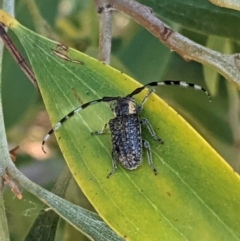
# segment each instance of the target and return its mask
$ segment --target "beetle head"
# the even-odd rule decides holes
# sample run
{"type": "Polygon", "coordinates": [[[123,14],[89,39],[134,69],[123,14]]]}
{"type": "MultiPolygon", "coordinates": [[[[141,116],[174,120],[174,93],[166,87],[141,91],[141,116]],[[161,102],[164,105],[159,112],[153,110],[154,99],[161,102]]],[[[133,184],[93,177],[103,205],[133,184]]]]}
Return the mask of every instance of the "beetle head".
{"type": "Polygon", "coordinates": [[[131,114],[135,114],[137,113],[136,109],[136,105],[134,99],[132,97],[126,96],[128,97],[120,97],[117,99],[116,100],[114,107],[111,106],[112,110],[115,114],[117,116],[127,115],[131,114]]]}

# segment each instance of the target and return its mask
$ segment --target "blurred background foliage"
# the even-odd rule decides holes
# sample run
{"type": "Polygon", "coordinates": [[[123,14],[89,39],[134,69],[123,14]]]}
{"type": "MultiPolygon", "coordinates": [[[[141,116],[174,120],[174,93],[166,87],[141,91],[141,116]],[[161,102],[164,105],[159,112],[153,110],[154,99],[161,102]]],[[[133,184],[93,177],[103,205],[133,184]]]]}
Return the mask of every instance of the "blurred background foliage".
{"type": "MultiPolygon", "coordinates": [[[[238,173],[240,171],[239,130],[239,98],[237,90],[217,73],[195,62],[188,62],[172,52],[151,35],[126,16],[119,13],[113,13],[113,32],[111,65],[128,74],[143,84],[148,82],[169,79],[186,81],[202,85],[209,90],[213,98],[210,104],[204,95],[198,95],[195,99],[195,91],[171,87],[158,88],[157,93],[195,128],[238,173]]],[[[33,87],[15,63],[10,55],[5,50],[3,69],[3,103],[5,123],[7,129],[10,148],[19,145],[16,164],[24,174],[32,180],[48,189],[52,187],[65,164],[53,138],[49,142],[50,149],[47,155],[43,154],[41,150],[41,140],[51,127],[40,96],[33,87]]],[[[16,2],[16,17],[18,21],[27,27],[39,33],[97,58],[98,44],[98,18],[93,0],[57,0],[53,1],[43,0],[22,0],[16,2]]],[[[203,45],[222,51],[239,52],[239,32],[235,31],[239,13],[231,10],[222,9],[212,5],[206,1],[198,0],[190,7],[190,0],[183,3],[175,0],[157,1],[141,0],[140,2],[151,7],[156,14],[174,29],[189,38],[203,45]],[[225,24],[221,21],[225,18],[225,24]]],[[[41,202],[23,190],[23,201],[17,201],[9,190],[5,191],[5,201],[11,235],[11,240],[22,240],[41,207],[41,202]]],[[[67,199],[84,207],[92,210],[91,206],[87,201],[72,179],[68,187],[67,199]]],[[[60,222],[61,233],[56,240],[88,240],[67,224],[60,222]]],[[[24,56],[24,51],[16,37],[9,30],[9,35],[24,56]]]]}

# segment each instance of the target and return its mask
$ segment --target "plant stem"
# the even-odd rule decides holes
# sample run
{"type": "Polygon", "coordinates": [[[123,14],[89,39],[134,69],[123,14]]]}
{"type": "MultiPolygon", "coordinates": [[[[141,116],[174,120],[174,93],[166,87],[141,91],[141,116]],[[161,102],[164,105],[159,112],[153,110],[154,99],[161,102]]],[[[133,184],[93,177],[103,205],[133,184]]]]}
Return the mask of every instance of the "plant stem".
{"type": "Polygon", "coordinates": [[[240,55],[238,54],[229,55],[220,53],[207,48],[196,43],[174,31],[153,15],[149,8],[138,3],[132,0],[109,0],[110,4],[113,9],[124,13],[132,18],[141,25],[145,28],[173,51],[175,51],[185,59],[188,60],[193,60],[199,62],[203,64],[207,64],[213,67],[227,79],[231,81],[240,89],[240,55]]]}
{"type": "Polygon", "coordinates": [[[110,62],[111,50],[111,26],[112,16],[111,9],[107,6],[109,6],[109,1],[107,0],[95,0],[97,7],[97,11],[99,15],[99,50],[98,59],[103,62],[107,64],[111,63],[110,62]]]}
{"type": "MultiPolygon", "coordinates": [[[[4,241],[8,241],[10,240],[8,227],[7,222],[3,197],[3,180],[2,178],[5,173],[6,168],[12,161],[9,154],[7,140],[4,122],[2,104],[2,77],[1,79],[2,71],[3,50],[4,46],[2,40],[0,43],[0,134],[1,132],[0,139],[0,153],[1,151],[0,160],[0,239],[4,241]]],[[[15,2],[14,0],[4,0],[2,8],[6,11],[12,15],[13,15],[15,2]]]]}
{"type": "Polygon", "coordinates": [[[38,87],[37,81],[33,72],[26,62],[25,60],[16,48],[14,44],[13,44],[11,40],[8,36],[4,28],[4,25],[0,23],[0,37],[2,40],[5,46],[8,50],[14,59],[21,69],[32,83],[35,87],[35,88],[39,90],[38,87]]]}

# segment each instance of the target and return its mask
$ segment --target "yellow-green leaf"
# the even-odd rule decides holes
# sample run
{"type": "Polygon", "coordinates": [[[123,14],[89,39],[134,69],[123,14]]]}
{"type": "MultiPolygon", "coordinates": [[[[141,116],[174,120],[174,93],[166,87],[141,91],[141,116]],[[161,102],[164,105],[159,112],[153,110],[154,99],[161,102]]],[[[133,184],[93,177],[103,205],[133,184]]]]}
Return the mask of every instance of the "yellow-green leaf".
{"type": "MultiPolygon", "coordinates": [[[[211,147],[182,118],[156,95],[152,95],[145,105],[141,115],[148,118],[157,134],[165,142],[163,146],[154,141],[145,129],[143,133],[143,138],[149,140],[152,150],[154,164],[159,171],[156,177],[148,165],[145,152],[143,158],[143,164],[137,169],[133,171],[125,170],[119,166],[115,174],[109,179],[105,178],[111,169],[111,144],[109,135],[101,136],[91,136],[90,132],[101,128],[112,116],[109,106],[102,104],[91,106],[67,121],[56,133],[59,145],[73,175],[81,188],[103,219],[119,234],[127,240],[146,241],[205,240],[240,240],[240,217],[239,213],[240,197],[240,178],[211,147]]],[[[120,72],[90,57],[71,49],[67,53],[70,58],[81,61],[83,65],[79,64],[68,62],[56,56],[51,50],[57,47],[55,43],[34,33],[15,22],[11,28],[17,35],[25,48],[37,78],[45,105],[53,125],[79,104],[73,93],[73,88],[84,102],[105,96],[126,95],[140,85],[134,80],[120,72]]],[[[207,101],[206,96],[198,91],[195,96],[201,101],[207,101]]],[[[135,98],[139,104],[146,91],[135,98]]],[[[178,90],[183,92],[192,90],[178,90]]]]}

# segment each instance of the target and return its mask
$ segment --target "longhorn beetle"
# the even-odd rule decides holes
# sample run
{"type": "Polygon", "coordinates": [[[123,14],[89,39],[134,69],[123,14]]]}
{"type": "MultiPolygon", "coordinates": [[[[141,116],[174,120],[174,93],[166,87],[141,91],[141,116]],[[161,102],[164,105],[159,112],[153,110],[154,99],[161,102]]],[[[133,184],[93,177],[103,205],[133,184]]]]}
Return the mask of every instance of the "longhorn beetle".
{"type": "Polygon", "coordinates": [[[105,97],[88,102],[80,106],[73,110],[59,121],[48,133],[44,138],[42,142],[42,150],[46,153],[43,146],[53,132],[60,128],[63,123],[80,111],[92,105],[102,102],[109,102],[111,110],[115,115],[115,117],[105,124],[101,131],[92,132],[93,135],[101,135],[106,133],[108,125],[111,133],[112,151],[112,169],[106,178],[109,178],[115,171],[117,167],[117,161],[126,169],[131,170],[135,169],[142,163],[142,146],[146,149],[147,153],[148,163],[155,175],[157,171],[153,164],[149,141],[142,139],[141,133],[141,125],[146,125],[148,130],[155,141],[162,143],[164,142],[158,137],[157,137],[152,127],[146,118],[139,119],[139,114],[142,109],[144,104],[152,93],[154,92],[154,89],[149,90],[148,94],[143,99],[140,105],[136,105],[135,101],[133,97],[134,95],[138,94],[147,87],[151,87],[165,85],[175,85],[183,87],[190,87],[205,92],[211,102],[211,98],[209,94],[205,89],[198,85],[181,81],[166,80],[161,82],[152,82],[136,89],[131,93],[123,97],[119,96],[111,97],[105,97]]]}

